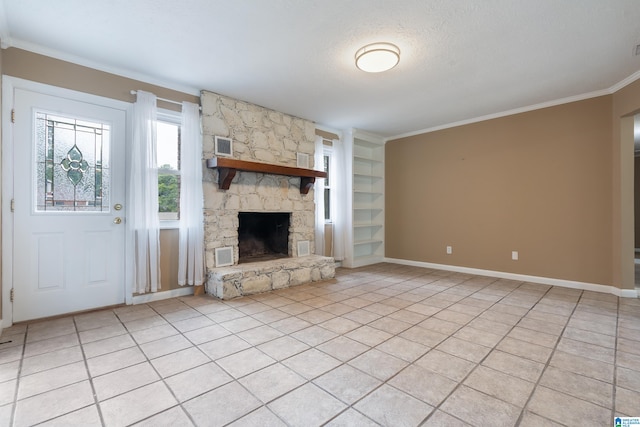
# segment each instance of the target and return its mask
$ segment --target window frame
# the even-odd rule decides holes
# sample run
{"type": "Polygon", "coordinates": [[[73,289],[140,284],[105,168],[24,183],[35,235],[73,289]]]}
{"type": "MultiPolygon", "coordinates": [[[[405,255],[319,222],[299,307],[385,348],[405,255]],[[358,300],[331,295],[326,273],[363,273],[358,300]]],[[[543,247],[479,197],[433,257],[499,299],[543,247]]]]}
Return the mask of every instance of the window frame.
{"type": "Polygon", "coordinates": [[[332,170],[332,147],[324,145],[323,148],[323,169],[327,174],[327,178],[324,179],[324,183],[323,196],[325,199],[325,224],[332,224],[331,212],[332,192],[330,181],[332,170]],[[327,212],[326,205],[326,196],[328,190],[329,196],[328,195],[329,202],[328,219],[326,213],[327,212]],[[327,168],[325,171],[324,165],[324,161],[325,157],[327,160],[327,168]]]}
{"type": "MultiPolygon", "coordinates": [[[[162,175],[172,175],[181,176],[180,147],[180,143],[181,127],[182,121],[180,112],[158,108],[156,121],[176,125],[178,128],[178,139],[177,150],[178,170],[169,170],[169,173],[160,173],[160,165],[158,165],[158,178],[162,175]]],[[[173,218],[163,219],[160,211],[158,212],[159,224],[159,229],[176,229],[180,227],[180,213],[181,209],[180,202],[180,198],[178,195],[178,218],[173,218]]],[[[159,147],[156,146],[157,151],[159,147]]],[[[156,139],[156,144],[158,143],[156,139]]]]}

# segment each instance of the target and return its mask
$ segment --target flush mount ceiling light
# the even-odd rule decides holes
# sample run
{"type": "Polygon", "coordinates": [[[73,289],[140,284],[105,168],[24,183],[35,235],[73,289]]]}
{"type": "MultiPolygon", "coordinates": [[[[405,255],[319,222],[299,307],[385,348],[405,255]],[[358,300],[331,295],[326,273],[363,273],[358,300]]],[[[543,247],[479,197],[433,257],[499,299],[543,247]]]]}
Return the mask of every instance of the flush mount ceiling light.
{"type": "Polygon", "coordinates": [[[374,73],[386,71],[394,67],[399,63],[400,55],[400,48],[390,43],[380,42],[367,45],[358,50],[355,56],[356,66],[360,69],[366,72],[374,73]]]}

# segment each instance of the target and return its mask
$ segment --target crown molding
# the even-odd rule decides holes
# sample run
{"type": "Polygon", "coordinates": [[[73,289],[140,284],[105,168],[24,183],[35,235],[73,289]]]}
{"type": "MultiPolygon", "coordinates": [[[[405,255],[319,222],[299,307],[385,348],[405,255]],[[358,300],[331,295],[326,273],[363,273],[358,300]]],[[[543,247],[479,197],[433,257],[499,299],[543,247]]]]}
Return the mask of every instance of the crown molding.
{"type": "Polygon", "coordinates": [[[12,39],[9,46],[67,62],[115,75],[131,79],[195,96],[200,96],[201,90],[192,86],[182,85],[166,80],[156,78],[143,73],[139,73],[123,68],[109,66],[101,62],[88,60],[78,56],[65,53],[57,50],[44,47],[40,45],[18,40],[12,39]]]}
{"type": "Polygon", "coordinates": [[[404,138],[445,129],[451,128],[517,114],[578,101],[584,100],[601,96],[613,94],[639,79],[640,79],[640,71],[638,71],[619,82],[606,89],[587,93],[523,107],[469,119],[415,131],[404,133],[386,138],[385,142],[392,140],[404,138]]]}
{"type": "MultiPolygon", "coordinates": [[[[404,138],[436,131],[480,122],[503,117],[536,110],[574,102],[611,94],[610,89],[606,89],[569,97],[559,99],[546,102],[523,107],[464,120],[405,133],[385,138],[388,141],[404,138]]],[[[640,77],[640,72],[637,76],[640,77]]]]}
{"type": "Polygon", "coordinates": [[[612,86],[609,89],[610,94],[612,94],[622,89],[640,78],[640,71],[638,71],[612,86]]]}

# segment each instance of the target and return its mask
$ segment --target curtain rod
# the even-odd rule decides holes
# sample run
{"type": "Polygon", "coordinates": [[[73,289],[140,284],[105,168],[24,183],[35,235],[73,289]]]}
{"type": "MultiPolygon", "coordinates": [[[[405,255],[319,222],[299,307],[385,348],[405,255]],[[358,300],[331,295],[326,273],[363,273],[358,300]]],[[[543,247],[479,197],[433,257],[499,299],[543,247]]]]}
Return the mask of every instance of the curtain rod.
{"type": "MultiPolygon", "coordinates": [[[[182,106],[182,102],[180,102],[164,98],[158,97],[156,97],[157,100],[174,104],[182,106]]],[[[132,90],[131,89],[130,94],[135,95],[137,95],[137,90],[132,90]]],[[[199,109],[201,110],[201,108],[199,105],[199,109]]]]}

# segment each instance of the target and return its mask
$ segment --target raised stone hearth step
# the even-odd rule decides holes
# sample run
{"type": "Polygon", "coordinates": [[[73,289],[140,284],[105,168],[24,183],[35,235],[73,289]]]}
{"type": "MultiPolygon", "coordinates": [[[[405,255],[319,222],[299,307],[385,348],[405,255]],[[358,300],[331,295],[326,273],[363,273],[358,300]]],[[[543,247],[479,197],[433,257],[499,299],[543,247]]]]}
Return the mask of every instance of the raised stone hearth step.
{"type": "Polygon", "coordinates": [[[226,267],[214,268],[209,270],[209,276],[207,284],[207,293],[222,299],[229,299],[252,294],[299,285],[307,283],[330,279],[335,276],[335,262],[333,258],[315,255],[289,258],[242,264],[226,267]]]}

